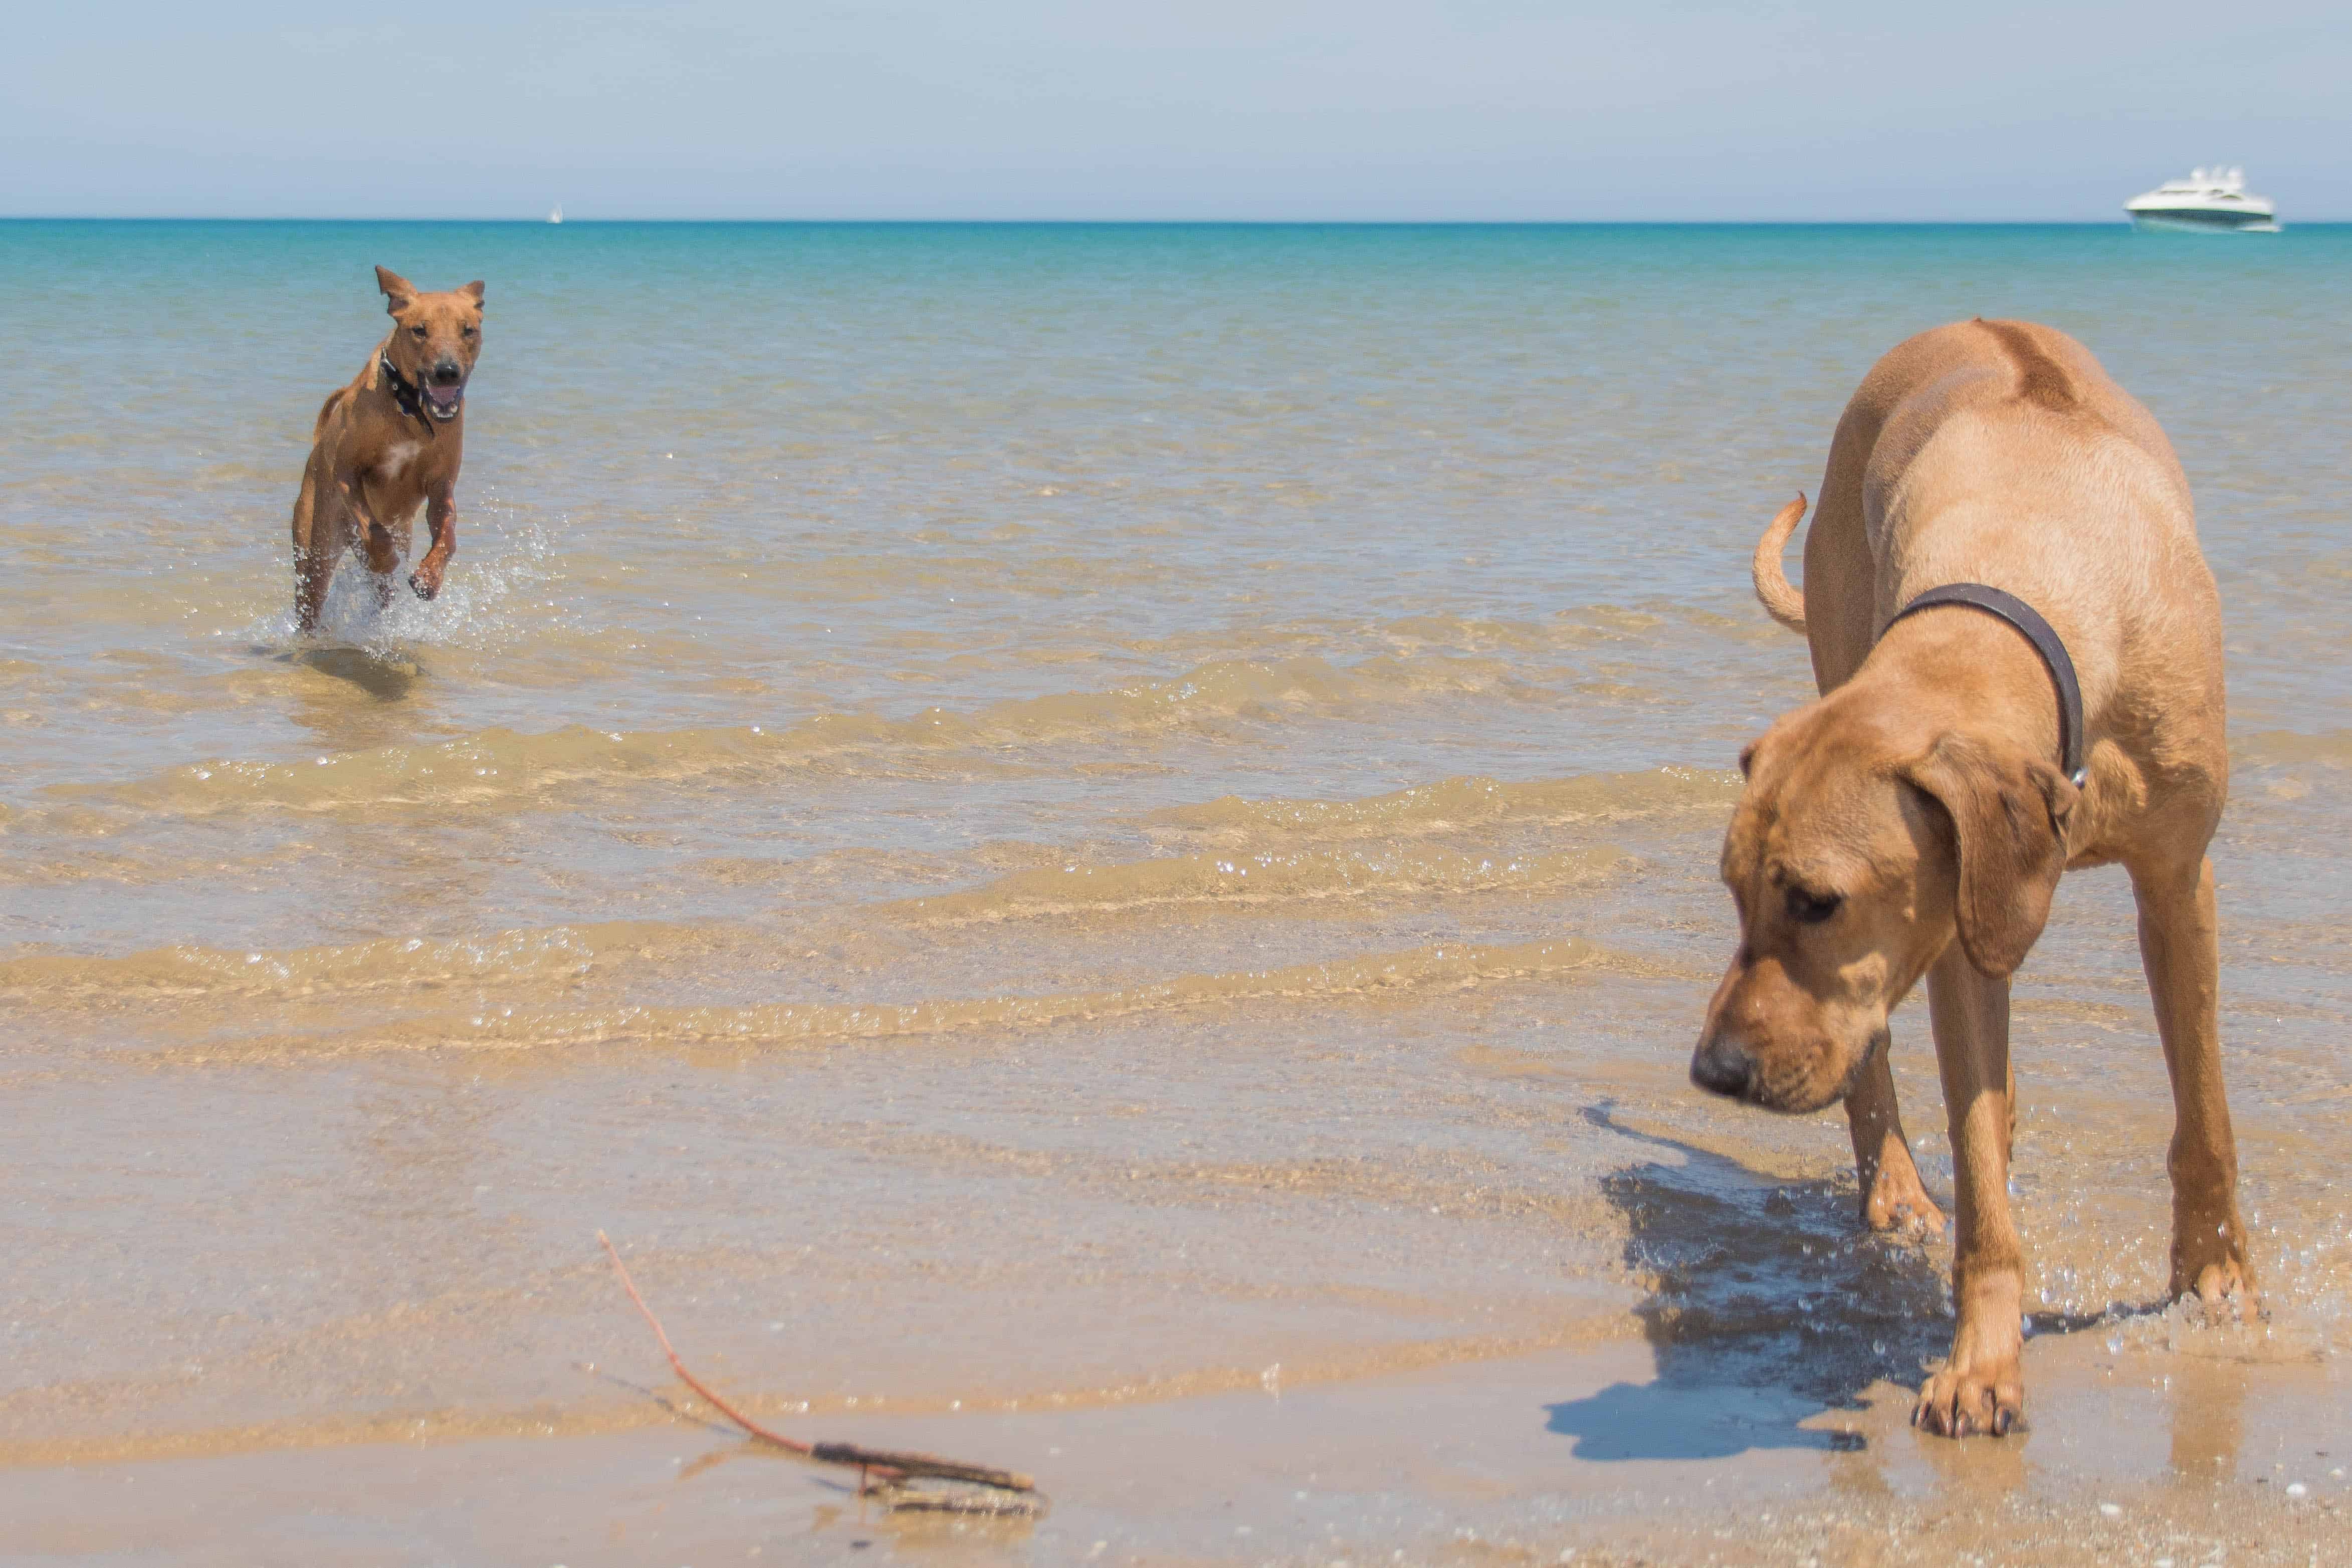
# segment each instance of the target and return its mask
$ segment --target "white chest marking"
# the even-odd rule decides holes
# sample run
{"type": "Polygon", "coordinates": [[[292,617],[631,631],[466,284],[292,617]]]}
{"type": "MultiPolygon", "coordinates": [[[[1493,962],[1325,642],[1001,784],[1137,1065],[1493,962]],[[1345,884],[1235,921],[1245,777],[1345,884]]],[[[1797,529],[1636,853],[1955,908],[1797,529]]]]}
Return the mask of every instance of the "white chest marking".
{"type": "Polygon", "coordinates": [[[383,481],[387,482],[396,480],[421,450],[421,444],[414,442],[394,444],[385,451],[379,464],[379,473],[383,481]]]}

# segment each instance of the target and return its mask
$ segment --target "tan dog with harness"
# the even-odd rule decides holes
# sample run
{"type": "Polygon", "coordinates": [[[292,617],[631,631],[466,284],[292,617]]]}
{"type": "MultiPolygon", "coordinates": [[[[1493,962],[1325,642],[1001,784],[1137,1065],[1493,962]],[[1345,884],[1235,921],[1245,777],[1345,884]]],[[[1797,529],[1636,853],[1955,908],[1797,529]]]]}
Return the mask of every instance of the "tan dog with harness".
{"type": "Polygon", "coordinates": [[[431,546],[408,580],[415,593],[428,601],[437,594],[457,539],[454,488],[463,457],[463,392],[479,350],[484,284],[476,280],[455,291],[422,294],[398,275],[378,266],[376,275],[395,325],[358,377],[326,399],[314,423],[314,441],[291,518],[299,629],[312,634],[335,570],[348,549],[358,544],[367,559],[379,607],[390,603],[394,570],[408,549],[415,510],[425,506],[431,546]]]}
{"type": "Polygon", "coordinates": [[[1699,1086],[1772,1109],[1803,1113],[1845,1100],[1869,1223],[1942,1228],[1906,1148],[1887,1061],[1889,1013],[1924,975],[1948,1120],[1958,1211],[1952,1353],[1920,1393],[1914,1422],[1945,1435],[2009,1431],[2021,1417],[2021,1256],[2006,1195],[2016,1105],[2009,1044],[2010,978],[2039,936],[2063,871],[2120,862],[2133,881],[2143,963],[2174,1092],[2172,1293],[2255,1310],[2218,1046],[2216,910],[2208,847],[2226,800],[2228,767],[2219,596],[2199,547],[2186,477],[2155,420],[2064,333],[2023,322],[1979,320],[1937,328],[1900,344],[1870,371],[1840,420],[1806,553],[1802,596],[1782,574],[1780,554],[1805,511],[1801,496],[1775,518],[1754,555],[1757,592],[1774,619],[1808,634],[1821,699],[1778,720],[1740,758],[1748,781],[1725,841],[1721,872],[1739,910],[1741,944],[1712,1001],[1690,1071],[1699,1086]]]}

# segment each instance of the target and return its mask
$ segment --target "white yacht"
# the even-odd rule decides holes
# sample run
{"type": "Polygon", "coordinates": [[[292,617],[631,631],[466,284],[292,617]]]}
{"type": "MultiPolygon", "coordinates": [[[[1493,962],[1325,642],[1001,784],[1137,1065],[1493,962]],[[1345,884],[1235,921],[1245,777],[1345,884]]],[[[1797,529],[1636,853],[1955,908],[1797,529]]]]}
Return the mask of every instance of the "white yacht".
{"type": "Polygon", "coordinates": [[[546,220],[550,225],[560,225],[564,221],[562,205],[558,203],[551,211],[546,220]]]}
{"type": "Polygon", "coordinates": [[[2152,191],[2132,198],[2125,206],[2137,228],[2202,232],[2278,233],[2273,204],[2268,198],[2245,192],[2243,171],[2237,167],[2196,168],[2187,178],[2168,180],[2152,191]]]}

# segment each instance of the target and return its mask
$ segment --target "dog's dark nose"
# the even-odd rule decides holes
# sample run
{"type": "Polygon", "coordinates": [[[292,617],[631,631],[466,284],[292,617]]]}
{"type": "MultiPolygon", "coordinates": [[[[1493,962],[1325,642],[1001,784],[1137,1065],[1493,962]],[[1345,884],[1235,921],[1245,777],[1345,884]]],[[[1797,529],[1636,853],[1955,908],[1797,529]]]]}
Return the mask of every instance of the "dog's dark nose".
{"type": "Polygon", "coordinates": [[[1718,1033],[1701,1043],[1692,1058],[1691,1078],[1697,1086],[1718,1094],[1737,1097],[1744,1094],[1749,1087],[1754,1066],[1751,1057],[1741,1048],[1718,1033]]]}
{"type": "Polygon", "coordinates": [[[440,385],[457,384],[462,378],[462,366],[453,358],[444,357],[436,361],[431,368],[430,373],[433,383],[440,385]]]}

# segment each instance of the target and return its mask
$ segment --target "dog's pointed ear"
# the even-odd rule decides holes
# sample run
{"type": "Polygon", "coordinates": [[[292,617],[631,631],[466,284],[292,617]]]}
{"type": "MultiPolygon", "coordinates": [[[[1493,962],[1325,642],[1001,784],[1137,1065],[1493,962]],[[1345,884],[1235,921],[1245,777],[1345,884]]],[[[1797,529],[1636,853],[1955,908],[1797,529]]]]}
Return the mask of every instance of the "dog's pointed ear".
{"type": "Polygon", "coordinates": [[[463,286],[457,292],[471,298],[478,310],[483,305],[485,294],[485,285],[482,280],[477,279],[463,286]]]}
{"type": "Polygon", "coordinates": [[[2020,966],[2046,923],[2055,888],[2068,859],[2067,824],[2080,792],[2048,762],[1954,731],[1941,736],[1927,754],[1903,769],[1903,778],[1940,806],[1953,831],[1958,871],[1955,913],[1958,937],[1973,967],[1989,977],[2006,978],[2020,966]]]}
{"type": "Polygon", "coordinates": [[[380,289],[387,298],[387,313],[396,315],[415,298],[417,291],[405,278],[385,267],[377,265],[375,271],[380,289]]]}

